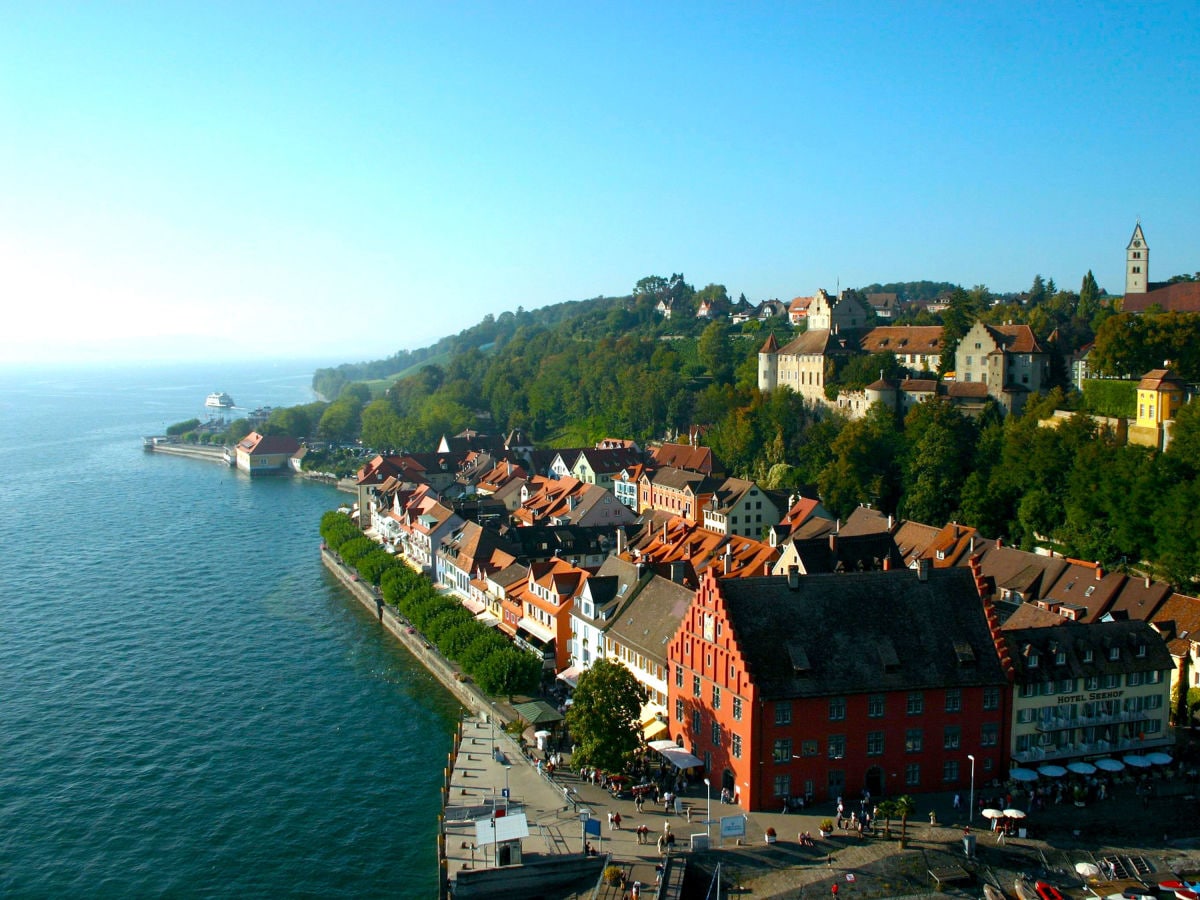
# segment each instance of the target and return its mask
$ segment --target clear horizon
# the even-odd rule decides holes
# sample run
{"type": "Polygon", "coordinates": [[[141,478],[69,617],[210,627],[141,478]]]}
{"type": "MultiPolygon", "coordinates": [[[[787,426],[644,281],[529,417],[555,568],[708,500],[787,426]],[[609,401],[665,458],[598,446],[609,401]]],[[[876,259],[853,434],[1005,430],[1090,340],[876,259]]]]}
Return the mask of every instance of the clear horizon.
{"type": "Polygon", "coordinates": [[[678,4],[566,7],[544,4],[149,5],[17,3],[0,12],[0,107],[8,127],[0,151],[7,183],[0,215],[0,292],[9,316],[0,337],[0,364],[69,358],[90,362],[186,359],[307,358],[354,363],[429,344],[495,313],[630,291],[644,275],[682,272],[697,289],[713,281],[756,302],[878,282],[942,280],[1004,292],[1026,290],[1037,273],[1075,291],[1089,268],[1109,293],[1123,293],[1123,249],[1139,217],[1151,249],[1151,279],[1200,271],[1200,185],[1195,177],[1200,7],[1178,2],[1141,6],[1000,3],[958,8],[936,3],[678,4]]]}

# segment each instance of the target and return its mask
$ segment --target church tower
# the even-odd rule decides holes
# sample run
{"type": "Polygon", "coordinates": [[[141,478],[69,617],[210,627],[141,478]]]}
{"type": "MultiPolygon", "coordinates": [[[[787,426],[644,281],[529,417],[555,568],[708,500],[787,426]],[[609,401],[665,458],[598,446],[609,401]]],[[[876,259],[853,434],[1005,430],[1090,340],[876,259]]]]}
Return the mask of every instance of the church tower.
{"type": "Polygon", "coordinates": [[[1148,291],[1149,259],[1149,250],[1139,221],[1136,226],[1127,248],[1127,256],[1125,294],[1144,294],[1148,291]]]}

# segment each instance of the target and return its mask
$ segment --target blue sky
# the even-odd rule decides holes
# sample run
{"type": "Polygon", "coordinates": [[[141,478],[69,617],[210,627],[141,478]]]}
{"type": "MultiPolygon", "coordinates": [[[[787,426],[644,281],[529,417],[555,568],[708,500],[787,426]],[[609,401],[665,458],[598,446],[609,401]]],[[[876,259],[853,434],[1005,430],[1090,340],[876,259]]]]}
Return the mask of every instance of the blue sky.
{"type": "Polygon", "coordinates": [[[354,362],[425,344],[500,311],[625,292],[643,275],[681,272],[698,288],[715,281],[755,302],[874,282],[933,279],[1019,291],[1039,272],[1075,289],[1089,267],[1112,293],[1123,290],[1123,249],[1139,215],[1148,238],[1152,279],[1200,269],[1200,5],[1190,3],[678,3],[10,3],[0,6],[0,289],[7,326],[0,330],[0,363],[67,355],[88,359],[303,357],[354,362]]]}

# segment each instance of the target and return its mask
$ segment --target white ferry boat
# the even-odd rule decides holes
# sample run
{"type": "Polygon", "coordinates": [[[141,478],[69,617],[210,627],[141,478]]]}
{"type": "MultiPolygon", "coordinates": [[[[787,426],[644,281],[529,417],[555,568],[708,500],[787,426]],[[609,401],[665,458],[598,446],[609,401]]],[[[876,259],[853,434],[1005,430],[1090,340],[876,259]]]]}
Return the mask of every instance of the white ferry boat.
{"type": "Polygon", "coordinates": [[[234,400],[229,394],[222,392],[215,392],[208,395],[205,402],[205,407],[210,408],[229,409],[235,406],[234,400]]]}

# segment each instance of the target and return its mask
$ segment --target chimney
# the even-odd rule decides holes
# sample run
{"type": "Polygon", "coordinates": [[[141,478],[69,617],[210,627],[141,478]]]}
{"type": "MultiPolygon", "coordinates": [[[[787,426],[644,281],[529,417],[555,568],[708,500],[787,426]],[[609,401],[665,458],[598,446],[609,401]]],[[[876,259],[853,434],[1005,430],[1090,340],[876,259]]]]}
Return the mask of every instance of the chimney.
{"type": "Polygon", "coordinates": [[[1096,561],[1095,567],[1095,577],[1097,581],[1102,580],[1104,576],[1104,572],[1102,567],[1099,561],[1096,561]]]}
{"type": "Polygon", "coordinates": [[[997,538],[996,541],[996,548],[1000,548],[1003,546],[1001,538],[997,538]]]}
{"type": "Polygon", "coordinates": [[[889,514],[887,520],[887,527],[888,533],[892,532],[894,528],[894,516],[889,514]]]}
{"type": "Polygon", "coordinates": [[[625,534],[623,526],[616,529],[616,553],[619,557],[624,552],[625,548],[625,534]]]}
{"type": "Polygon", "coordinates": [[[925,558],[922,558],[917,561],[917,573],[919,582],[927,582],[929,573],[929,560],[925,558]]]}
{"type": "Polygon", "coordinates": [[[885,556],[883,560],[883,571],[890,571],[891,567],[891,563],[890,556],[885,556]]]}
{"type": "Polygon", "coordinates": [[[799,571],[798,566],[793,565],[788,567],[787,576],[788,586],[789,590],[796,591],[799,587],[799,571]]]}
{"type": "Polygon", "coordinates": [[[832,555],[837,553],[837,546],[838,538],[837,531],[829,533],[829,549],[832,555]]]}
{"type": "Polygon", "coordinates": [[[1151,579],[1148,575],[1145,577],[1144,584],[1145,588],[1148,589],[1151,587],[1151,579]]]}
{"type": "Polygon", "coordinates": [[[730,567],[730,557],[728,553],[723,556],[723,574],[728,576],[730,567]]]}
{"type": "Polygon", "coordinates": [[[763,567],[763,575],[768,577],[771,573],[771,564],[768,562],[764,562],[763,567]]]}

